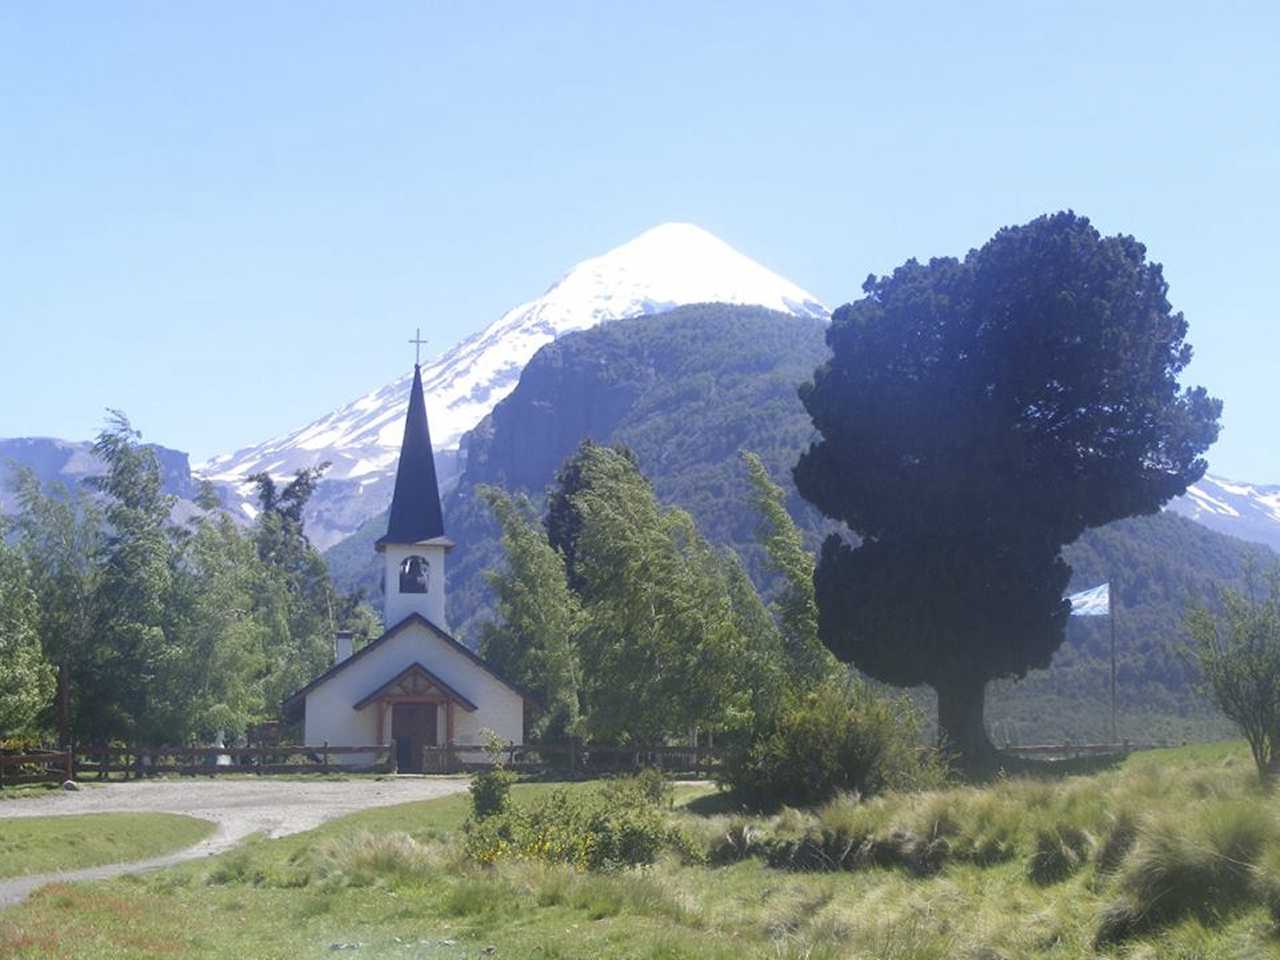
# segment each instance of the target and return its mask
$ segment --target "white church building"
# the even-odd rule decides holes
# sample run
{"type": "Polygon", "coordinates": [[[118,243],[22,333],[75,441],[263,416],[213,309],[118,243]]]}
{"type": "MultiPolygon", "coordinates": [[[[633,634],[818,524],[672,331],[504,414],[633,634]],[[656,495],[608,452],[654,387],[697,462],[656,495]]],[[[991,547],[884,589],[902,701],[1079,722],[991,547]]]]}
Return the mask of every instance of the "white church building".
{"type": "MultiPolygon", "coordinates": [[[[526,695],[501,677],[483,659],[449,634],[445,616],[445,562],[454,543],[446,537],[419,366],[415,368],[387,532],[374,547],[384,557],[385,633],[354,653],[350,634],[337,635],[334,666],[284,701],[282,712],[285,722],[303,721],[305,744],[339,746],[388,746],[400,772],[424,772],[424,746],[481,747],[489,730],[508,743],[522,744],[526,695]]],[[[346,755],[352,763],[369,763],[369,756],[346,755]]]]}

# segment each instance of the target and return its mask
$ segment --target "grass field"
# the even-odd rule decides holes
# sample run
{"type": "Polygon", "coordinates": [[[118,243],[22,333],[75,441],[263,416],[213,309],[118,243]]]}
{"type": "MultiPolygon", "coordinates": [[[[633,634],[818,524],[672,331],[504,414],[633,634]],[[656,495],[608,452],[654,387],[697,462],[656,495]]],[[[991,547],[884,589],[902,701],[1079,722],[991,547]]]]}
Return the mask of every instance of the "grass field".
{"type": "MultiPolygon", "coordinates": [[[[1280,832],[1274,801],[1257,791],[1246,751],[1239,745],[1214,745],[1135,755],[1120,766],[1087,776],[1007,779],[983,788],[966,787],[752,819],[725,812],[722,799],[697,789],[682,791],[676,819],[703,844],[711,863],[693,865],[671,856],[643,869],[585,875],[559,865],[519,862],[484,870],[461,862],[456,839],[469,810],[466,795],[361,813],[294,837],[252,843],[221,857],[139,877],[43,890],[21,907],[0,913],[0,957],[319,957],[456,958],[486,956],[525,958],[809,958],[1012,960],[1023,957],[1233,960],[1280,956],[1268,891],[1280,890],[1280,832]],[[898,852],[845,869],[780,869],[765,862],[782,851],[817,848],[832,838],[873,837],[867,849],[898,852]],[[1131,923],[1126,937],[1095,945],[1100,931],[1119,917],[1131,923]],[[1159,911],[1191,890],[1181,912],[1159,911]]],[[[514,799],[525,803],[553,787],[542,783],[518,785],[514,799]]]]}
{"type": "Polygon", "coordinates": [[[179,815],[156,813],[104,813],[78,816],[0,819],[0,878],[5,878],[95,866],[123,861],[145,859],[188,847],[209,836],[215,827],[209,822],[179,815]]]}

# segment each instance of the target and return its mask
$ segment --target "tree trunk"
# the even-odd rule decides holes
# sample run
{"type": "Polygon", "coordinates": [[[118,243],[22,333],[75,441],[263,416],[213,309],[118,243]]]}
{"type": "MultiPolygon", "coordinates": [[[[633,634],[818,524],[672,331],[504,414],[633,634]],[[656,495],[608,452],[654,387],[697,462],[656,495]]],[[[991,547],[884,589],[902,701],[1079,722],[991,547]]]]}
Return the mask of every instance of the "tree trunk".
{"type": "Polygon", "coordinates": [[[59,745],[64,749],[68,749],[70,745],[69,714],[70,687],[68,671],[65,664],[61,664],[58,669],[55,707],[56,719],[56,724],[58,731],[59,745]]]}
{"type": "Polygon", "coordinates": [[[1269,792],[1275,789],[1277,783],[1280,783],[1280,731],[1274,731],[1264,742],[1264,750],[1268,750],[1266,763],[1261,762],[1258,751],[1253,752],[1258,765],[1260,777],[1264,790],[1269,792]]]}
{"type": "Polygon", "coordinates": [[[958,675],[935,684],[938,700],[938,721],[943,750],[962,773],[968,776],[980,776],[990,773],[996,765],[997,755],[985,728],[984,713],[986,678],[958,675]]]}

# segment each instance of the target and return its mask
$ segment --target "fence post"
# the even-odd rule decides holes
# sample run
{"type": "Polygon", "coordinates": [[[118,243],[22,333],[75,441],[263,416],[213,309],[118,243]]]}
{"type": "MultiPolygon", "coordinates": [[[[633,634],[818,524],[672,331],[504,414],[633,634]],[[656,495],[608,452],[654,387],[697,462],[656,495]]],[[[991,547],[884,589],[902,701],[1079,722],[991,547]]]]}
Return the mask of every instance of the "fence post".
{"type": "Polygon", "coordinates": [[[323,749],[322,764],[323,770],[322,772],[326,774],[330,772],[329,767],[329,745],[326,739],[323,744],[323,749]]]}
{"type": "Polygon", "coordinates": [[[65,766],[66,780],[70,781],[75,779],[74,774],[74,757],[72,752],[69,748],[65,754],[65,766]]]}

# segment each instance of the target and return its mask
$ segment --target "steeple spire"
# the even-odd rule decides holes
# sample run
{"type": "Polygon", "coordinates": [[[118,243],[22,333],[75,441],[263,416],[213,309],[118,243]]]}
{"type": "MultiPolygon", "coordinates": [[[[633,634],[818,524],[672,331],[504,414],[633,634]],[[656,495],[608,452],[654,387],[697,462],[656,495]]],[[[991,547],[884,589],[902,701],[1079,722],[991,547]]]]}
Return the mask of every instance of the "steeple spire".
{"type": "Polygon", "coordinates": [[[387,532],[377,544],[411,544],[444,536],[443,518],[419,366],[415,364],[411,391],[387,532]]]}

